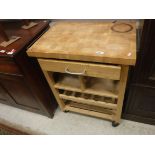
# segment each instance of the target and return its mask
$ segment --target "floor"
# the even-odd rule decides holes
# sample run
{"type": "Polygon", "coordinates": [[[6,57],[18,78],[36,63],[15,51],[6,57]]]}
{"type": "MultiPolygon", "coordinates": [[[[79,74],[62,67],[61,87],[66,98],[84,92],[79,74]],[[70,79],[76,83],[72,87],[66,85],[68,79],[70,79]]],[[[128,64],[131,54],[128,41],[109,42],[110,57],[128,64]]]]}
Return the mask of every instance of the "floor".
{"type": "Polygon", "coordinates": [[[10,126],[15,127],[18,129],[22,130],[31,134],[49,134],[56,135],[61,134],[59,135],[66,134],[74,134],[74,135],[78,134],[82,135],[84,134],[89,135],[110,134],[114,135],[114,134],[118,135],[119,134],[123,135],[134,134],[138,134],[142,135],[146,134],[151,135],[155,134],[155,126],[126,120],[122,120],[121,124],[117,127],[114,128],[109,121],[107,121],[100,119],[69,112],[70,113],[67,113],[61,112],[59,108],[57,110],[53,119],[37,114],[33,113],[23,110],[15,108],[10,106],[4,105],[0,103],[0,122],[10,126]]]}

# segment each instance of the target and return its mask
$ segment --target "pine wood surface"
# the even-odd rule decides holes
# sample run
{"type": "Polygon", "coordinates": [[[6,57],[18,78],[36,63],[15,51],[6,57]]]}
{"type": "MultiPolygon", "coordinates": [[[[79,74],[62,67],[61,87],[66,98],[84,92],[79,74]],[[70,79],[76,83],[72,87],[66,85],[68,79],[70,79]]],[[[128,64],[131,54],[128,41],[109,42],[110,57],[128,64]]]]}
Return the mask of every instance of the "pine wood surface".
{"type": "Polygon", "coordinates": [[[121,67],[119,66],[111,65],[107,65],[92,63],[84,63],[80,62],[64,61],[55,60],[45,59],[38,59],[39,62],[43,69],[43,70],[55,72],[68,73],[75,74],[75,75],[80,73],[83,76],[87,76],[98,77],[111,79],[115,80],[119,80],[120,78],[121,67]],[[68,72],[66,72],[67,69],[68,72]]]}
{"type": "MultiPolygon", "coordinates": [[[[52,58],[72,60],[76,60],[96,62],[118,64],[133,65],[135,64],[136,56],[136,33],[135,22],[124,22],[134,27],[131,31],[124,33],[114,32],[112,29],[115,23],[109,22],[101,22],[94,21],[90,22],[86,21],[79,22],[73,21],[59,21],[54,24],[27,52],[29,56],[47,58],[52,58]]],[[[127,30],[127,25],[123,24],[125,25],[116,26],[116,30],[121,32],[127,30]]]]}

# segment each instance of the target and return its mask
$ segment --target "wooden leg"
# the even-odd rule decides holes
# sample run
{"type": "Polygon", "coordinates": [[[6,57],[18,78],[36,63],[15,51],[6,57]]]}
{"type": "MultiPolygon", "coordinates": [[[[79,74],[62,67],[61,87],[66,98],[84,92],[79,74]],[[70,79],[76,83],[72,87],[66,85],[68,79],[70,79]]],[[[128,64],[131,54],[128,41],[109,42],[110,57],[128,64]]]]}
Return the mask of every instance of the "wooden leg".
{"type": "Polygon", "coordinates": [[[120,121],[122,110],[123,103],[125,91],[126,85],[128,74],[128,70],[129,66],[122,66],[121,73],[121,75],[119,85],[119,91],[117,104],[116,115],[114,119],[114,121],[117,125],[118,123],[119,125],[120,121]]]}
{"type": "Polygon", "coordinates": [[[49,76],[49,73],[47,71],[43,70],[44,76],[45,74],[46,80],[47,80],[50,87],[59,105],[62,111],[65,111],[64,107],[65,109],[65,105],[63,101],[59,96],[59,94],[58,89],[57,91],[54,87],[55,82],[54,81],[53,76],[49,76]]]}

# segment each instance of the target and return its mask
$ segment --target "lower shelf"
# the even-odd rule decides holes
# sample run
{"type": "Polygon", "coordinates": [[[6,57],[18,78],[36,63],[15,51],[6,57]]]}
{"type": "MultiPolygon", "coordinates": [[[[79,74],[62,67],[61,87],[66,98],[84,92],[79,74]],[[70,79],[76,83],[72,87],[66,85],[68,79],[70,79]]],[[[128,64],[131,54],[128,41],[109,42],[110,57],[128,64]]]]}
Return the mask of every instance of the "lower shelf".
{"type": "Polygon", "coordinates": [[[113,120],[113,115],[111,115],[99,112],[88,110],[75,107],[68,105],[66,105],[65,108],[66,111],[72,111],[78,113],[87,115],[91,116],[95,116],[96,117],[105,119],[113,121],[114,119],[113,120]]]}

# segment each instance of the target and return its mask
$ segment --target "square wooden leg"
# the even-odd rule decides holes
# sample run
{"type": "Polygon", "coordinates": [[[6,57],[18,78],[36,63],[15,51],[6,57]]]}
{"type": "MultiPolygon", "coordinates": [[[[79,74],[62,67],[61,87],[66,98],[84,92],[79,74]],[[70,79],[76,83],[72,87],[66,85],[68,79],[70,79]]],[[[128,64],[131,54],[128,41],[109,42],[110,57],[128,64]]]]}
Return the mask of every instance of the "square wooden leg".
{"type": "Polygon", "coordinates": [[[121,116],[123,103],[125,91],[126,85],[128,74],[128,72],[129,66],[122,66],[121,73],[121,75],[119,85],[119,90],[118,99],[117,103],[116,114],[114,118],[114,122],[116,123],[120,123],[121,116]]]}

